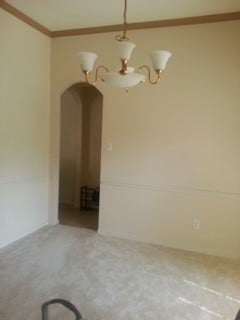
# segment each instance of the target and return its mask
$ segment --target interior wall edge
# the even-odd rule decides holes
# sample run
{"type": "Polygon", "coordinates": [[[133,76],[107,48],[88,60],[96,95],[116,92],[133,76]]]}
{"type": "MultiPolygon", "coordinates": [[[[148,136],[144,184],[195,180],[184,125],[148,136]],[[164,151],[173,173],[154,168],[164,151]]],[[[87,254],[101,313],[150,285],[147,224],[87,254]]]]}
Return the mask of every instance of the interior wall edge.
{"type": "Polygon", "coordinates": [[[46,224],[40,224],[33,229],[32,229],[30,233],[26,233],[25,235],[17,237],[14,241],[8,241],[1,243],[0,244],[0,250],[3,250],[11,246],[15,245],[18,241],[23,239],[25,238],[32,237],[30,236],[39,230],[48,226],[47,222],[46,224]]]}
{"type": "Polygon", "coordinates": [[[48,36],[49,37],[51,36],[51,32],[45,27],[33,19],[26,15],[24,13],[17,9],[13,6],[6,2],[7,1],[2,0],[1,2],[0,0],[0,8],[1,8],[14,16],[20,20],[24,22],[35,29],[48,36]]]}

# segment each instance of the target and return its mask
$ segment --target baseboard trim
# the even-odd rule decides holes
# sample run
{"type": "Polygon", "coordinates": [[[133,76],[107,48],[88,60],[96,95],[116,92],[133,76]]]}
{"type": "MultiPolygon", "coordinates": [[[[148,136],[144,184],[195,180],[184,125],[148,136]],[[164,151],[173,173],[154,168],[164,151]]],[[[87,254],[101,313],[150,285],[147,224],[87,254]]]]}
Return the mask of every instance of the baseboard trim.
{"type": "Polygon", "coordinates": [[[42,224],[32,228],[32,230],[23,235],[18,237],[12,241],[7,241],[1,244],[0,245],[0,249],[3,249],[8,247],[9,246],[13,245],[17,242],[32,235],[32,234],[36,232],[42,228],[43,228],[48,226],[47,222],[46,224],[42,224]]]}
{"type": "Polygon", "coordinates": [[[221,252],[217,250],[213,250],[210,248],[197,248],[189,246],[180,246],[176,243],[172,243],[161,240],[140,238],[132,234],[122,233],[118,233],[112,232],[108,230],[105,230],[99,227],[98,231],[97,232],[98,234],[104,237],[108,237],[125,240],[130,241],[132,241],[144,244],[155,245],[170,249],[176,250],[180,250],[184,251],[189,252],[211,256],[236,260],[240,260],[240,258],[239,254],[230,253],[228,254],[224,254],[221,252]]]}

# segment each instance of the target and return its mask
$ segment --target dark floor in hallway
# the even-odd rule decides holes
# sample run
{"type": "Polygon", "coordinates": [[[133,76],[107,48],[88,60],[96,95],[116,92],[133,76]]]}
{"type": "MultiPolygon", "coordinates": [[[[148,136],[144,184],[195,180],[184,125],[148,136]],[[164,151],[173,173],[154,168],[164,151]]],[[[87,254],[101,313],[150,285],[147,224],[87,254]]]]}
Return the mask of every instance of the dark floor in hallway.
{"type": "Polygon", "coordinates": [[[80,227],[91,229],[97,231],[98,227],[98,210],[81,210],[78,208],[74,208],[70,206],[61,205],[59,209],[59,223],[64,225],[80,227]]]}

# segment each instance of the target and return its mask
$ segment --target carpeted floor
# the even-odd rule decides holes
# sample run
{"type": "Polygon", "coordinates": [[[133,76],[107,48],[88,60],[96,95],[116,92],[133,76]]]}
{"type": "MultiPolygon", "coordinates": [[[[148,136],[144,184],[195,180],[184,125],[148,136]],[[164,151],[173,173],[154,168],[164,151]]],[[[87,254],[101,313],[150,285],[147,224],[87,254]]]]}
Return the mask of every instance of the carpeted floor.
{"type": "MultiPolygon", "coordinates": [[[[85,319],[92,320],[214,320],[218,319],[233,320],[240,306],[240,262],[228,260],[150,245],[100,236],[91,230],[58,225],[53,227],[46,227],[31,235],[0,251],[0,320],[41,320],[40,306],[43,302],[52,298],[64,298],[71,301],[79,308],[85,319]]],[[[72,315],[59,306],[51,306],[49,320],[64,320],[73,319],[72,315]]]]}

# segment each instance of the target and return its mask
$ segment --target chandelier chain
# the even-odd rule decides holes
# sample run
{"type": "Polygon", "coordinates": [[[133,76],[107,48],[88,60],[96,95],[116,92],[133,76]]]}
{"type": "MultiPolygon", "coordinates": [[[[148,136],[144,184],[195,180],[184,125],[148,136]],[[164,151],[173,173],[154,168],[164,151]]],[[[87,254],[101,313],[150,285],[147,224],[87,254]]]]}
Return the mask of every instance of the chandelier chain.
{"type": "Polygon", "coordinates": [[[127,25],[128,27],[127,20],[127,0],[124,0],[124,4],[123,19],[123,33],[122,35],[118,35],[114,38],[118,41],[125,41],[130,39],[126,36],[127,32],[127,25]]]}
{"type": "Polygon", "coordinates": [[[124,30],[123,33],[123,37],[125,38],[127,31],[127,0],[125,0],[124,10],[123,17],[124,22],[123,26],[124,30]]]}

